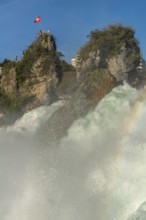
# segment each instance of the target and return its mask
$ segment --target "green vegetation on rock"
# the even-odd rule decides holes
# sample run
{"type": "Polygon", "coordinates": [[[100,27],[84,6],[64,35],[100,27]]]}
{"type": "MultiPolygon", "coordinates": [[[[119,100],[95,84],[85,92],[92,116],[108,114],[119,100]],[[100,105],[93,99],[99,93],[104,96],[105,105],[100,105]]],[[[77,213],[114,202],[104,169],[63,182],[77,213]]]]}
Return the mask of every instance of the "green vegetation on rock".
{"type": "Polygon", "coordinates": [[[133,62],[135,62],[139,56],[139,52],[138,41],[134,36],[135,32],[132,27],[125,27],[120,24],[116,24],[118,25],[110,25],[107,27],[101,30],[97,29],[94,31],[90,31],[92,32],[88,35],[89,41],[79,50],[78,57],[80,59],[85,60],[89,57],[90,51],[94,52],[101,51],[102,55],[106,58],[108,59],[115,55],[116,55],[120,53],[123,46],[126,48],[131,48],[136,49],[133,51],[133,55],[128,58],[133,62]]]}
{"type": "Polygon", "coordinates": [[[0,62],[0,67],[2,67],[2,70],[4,75],[8,73],[9,73],[9,72],[11,68],[15,68],[17,63],[15,62],[17,61],[11,61],[7,59],[3,59],[5,60],[1,63],[0,62]]]}
{"type": "Polygon", "coordinates": [[[55,96],[55,88],[58,82],[61,81],[62,75],[62,70],[60,57],[61,53],[56,50],[56,45],[54,37],[49,33],[44,32],[44,33],[40,32],[37,37],[35,41],[24,51],[23,50],[23,55],[21,60],[10,61],[11,60],[5,59],[0,65],[1,69],[0,80],[0,105],[4,106],[5,112],[13,112],[14,110],[23,108],[26,105],[32,103],[31,105],[33,108],[33,101],[34,103],[34,107],[42,103],[48,103],[52,101],[55,96]]]}
{"type": "Polygon", "coordinates": [[[65,60],[61,60],[61,64],[60,62],[63,73],[64,72],[66,72],[75,71],[75,67],[70,64],[68,64],[65,60]]]}
{"type": "Polygon", "coordinates": [[[18,84],[22,84],[23,81],[31,75],[31,71],[34,63],[38,61],[39,58],[40,60],[40,66],[38,66],[38,68],[40,67],[41,69],[41,75],[47,74],[48,73],[49,75],[49,72],[52,67],[56,67],[58,71],[58,78],[61,78],[61,73],[60,68],[61,70],[60,63],[59,54],[56,50],[56,45],[54,41],[54,37],[47,34],[40,34],[38,40],[33,43],[24,53],[23,51],[23,56],[22,60],[17,63],[16,70],[16,75],[18,83],[18,84]],[[52,44],[52,48],[48,48],[47,42],[48,38],[49,35],[50,39],[50,40],[52,44]]]}

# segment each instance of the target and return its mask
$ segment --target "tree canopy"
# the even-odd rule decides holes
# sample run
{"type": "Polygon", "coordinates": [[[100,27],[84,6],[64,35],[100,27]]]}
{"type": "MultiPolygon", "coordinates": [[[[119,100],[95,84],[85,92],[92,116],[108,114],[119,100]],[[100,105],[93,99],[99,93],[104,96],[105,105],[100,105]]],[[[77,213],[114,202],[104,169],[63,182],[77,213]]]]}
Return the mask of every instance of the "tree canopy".
{"type": "Polygon", "coordinates": [[[121,49],[123,45],[127,48],[133,48],[137,50],[138,53],[139,51],[139,49],[138,44],[139,44],[138,40],[134,37],[135,33],[134,29],[131,27],[124,27],[124,26],[120,24],[115,24],[117,25],[110,25],[107,27],[100,30],[98,29],[95,30],[90,32],[90,33],[87,37],[89,38],[89,42],[88,42],[80,49],[79,54],[80,58],[86,59],[87,58],[90,51],[94,51],[101,50],[104,55],[104,56],[108,58],[119,53],[120,53],[121,49]]]}

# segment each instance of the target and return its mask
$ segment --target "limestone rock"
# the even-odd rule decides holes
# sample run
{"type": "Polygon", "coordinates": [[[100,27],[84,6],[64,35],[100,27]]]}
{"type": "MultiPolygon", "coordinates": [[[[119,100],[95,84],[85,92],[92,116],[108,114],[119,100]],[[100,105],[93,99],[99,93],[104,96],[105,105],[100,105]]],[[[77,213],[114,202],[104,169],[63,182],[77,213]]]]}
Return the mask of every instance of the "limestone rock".
{"type": "Polygon", "coordinates": [[[12,61],[6,60],[1,64],[0,75],[0,92],[2,101],[0,101],[2,105],[6,105],[4,108],[1,106],[1,109],[6,109],[10,112],[14,111],[19,109],[19,110],[24,112],[32,109],[41,105],[48,105],[54,102],[59,99],[57,95],[56,88],[62,76],[62,71],[60,65],[60,61],[59,56],[56,50],[56,45],[54,37],[49,33],[44,33],[40,32],[36,40],[29,46],[27,50],[23,52],[23,56],[21,60],[17,61],[12,61]],[[6,102],[3,101],[6,97],[6,102]]]}
{"type": "Polygon", "coordinates": [[[4,92],[7,96],[14,97],[16,96],[17,87],[16,80],[16,73],[15,68],[11,68],[7,74],[1,76],[1,84],[0,82],[1,91],[4,92]]]}

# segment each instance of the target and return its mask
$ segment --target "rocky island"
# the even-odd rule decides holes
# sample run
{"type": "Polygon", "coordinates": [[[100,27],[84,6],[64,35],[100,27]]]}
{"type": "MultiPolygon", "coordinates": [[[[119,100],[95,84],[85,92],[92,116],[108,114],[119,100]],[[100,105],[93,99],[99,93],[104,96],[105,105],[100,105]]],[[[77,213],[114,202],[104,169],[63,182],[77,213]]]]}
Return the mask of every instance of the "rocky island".
{"type": "Polygon", "coordinates": [[[94,109],[98,102],[115,87],[126,81],[132,86],[138,89],[143,88],[146,82],[146,76],[144,62],[138,42],[134,35],[135,33],[132,28],[122,26],[124,25],[117,25],[111,25],[101,30],[90,31],[92,32],[88,35],[89,41],[79,49],[75,58],[75,67],[63,60],[60,52],[58,52],[54,36],[50,33],[42,32],[39,33],[36,39],[23,53],[22,59],[13,61],[5,60],[0,64],[0,102],[1,124],[9,123],[15,120],[20,115],[28,111],[41,105],[48,105],[60,99],[66,101],[63,107],[57,111],[45,125],[45,131],[50,134],[52,140],[60,138],[68,128],[77,118],[85,116],[89,111],[94,109]],[[57,122],[58,126],[56,131],[56,126],[52,125],[57,122]]]}

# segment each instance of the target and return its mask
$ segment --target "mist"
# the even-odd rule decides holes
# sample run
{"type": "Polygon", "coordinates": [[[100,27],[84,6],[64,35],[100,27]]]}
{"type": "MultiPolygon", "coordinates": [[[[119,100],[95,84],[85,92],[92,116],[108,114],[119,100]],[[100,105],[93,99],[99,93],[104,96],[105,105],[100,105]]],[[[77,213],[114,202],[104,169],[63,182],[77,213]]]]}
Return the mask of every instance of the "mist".
{"type": "Polygon", "coordinates": [[[144,134],[146,123],[145,103],[139,92],[126,84],[116,88],[101,101],[93,112],[90,112],[87,116],[76,121],[69,129],[67,135],[60,140],[59,144],[54,146],[42,145],[37,132],[45,121],[49,119],[54,112],[62,106],[62,102],[56,103],[48,107],[42,107],[27,113],[12,126],[5,128],[1,128],[0,137],[0,218],[4,220],[68,220],[125,220],[146,199],[146,177],[145,173],[146,163],[146,139],[144,134]]]}

